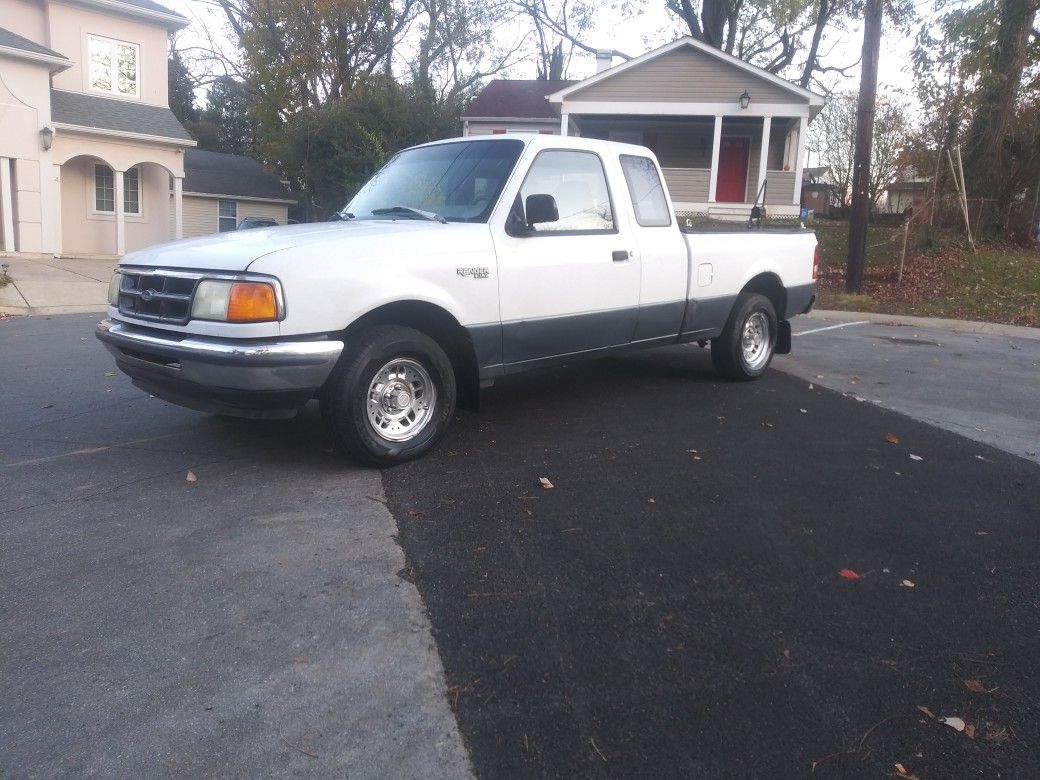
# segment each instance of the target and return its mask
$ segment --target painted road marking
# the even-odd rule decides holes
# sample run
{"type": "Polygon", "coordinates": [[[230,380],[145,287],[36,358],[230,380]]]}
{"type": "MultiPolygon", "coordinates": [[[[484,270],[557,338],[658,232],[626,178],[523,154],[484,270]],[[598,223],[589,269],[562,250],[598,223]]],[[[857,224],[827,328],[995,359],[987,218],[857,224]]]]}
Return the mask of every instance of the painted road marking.
{"type": "Polygon", "coordinates": [[[853,322],[844,323],[813,329],[792,334],[792,336],[799,336],[852,326],[865,324],[869,324],[869,321],[857,321],[853,322]]]}

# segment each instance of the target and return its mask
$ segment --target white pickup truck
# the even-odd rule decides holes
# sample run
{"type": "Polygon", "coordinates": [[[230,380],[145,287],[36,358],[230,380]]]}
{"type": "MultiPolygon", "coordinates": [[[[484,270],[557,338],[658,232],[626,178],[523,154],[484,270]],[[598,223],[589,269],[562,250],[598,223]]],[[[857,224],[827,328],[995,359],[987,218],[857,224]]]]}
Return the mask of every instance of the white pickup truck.
{"type": "Polygon", "coordinates": [[[716,370],[730,379],[751,380],[766,371],[774,354],[790,351],[790,318],[813,307],[818,258],[814,233],[804,229],[680,228],[656,158],[644,147],[578,138],[512,135],[447,140],[410,148],[397,154],[358,193],[333,222],[233,232],[154,246],[125,256],[111,283],[109,316],[96,329],[99,338],[138,387],[165,400],[197,410],[247,417],[290,417],[316,396],[335,444],[358,460],[385,466],[424,454],[439,440],[452,418],[456,402],[475,404],[480,388],[505,375],[562,361],[684,342],[709,342],[716,370]]]}

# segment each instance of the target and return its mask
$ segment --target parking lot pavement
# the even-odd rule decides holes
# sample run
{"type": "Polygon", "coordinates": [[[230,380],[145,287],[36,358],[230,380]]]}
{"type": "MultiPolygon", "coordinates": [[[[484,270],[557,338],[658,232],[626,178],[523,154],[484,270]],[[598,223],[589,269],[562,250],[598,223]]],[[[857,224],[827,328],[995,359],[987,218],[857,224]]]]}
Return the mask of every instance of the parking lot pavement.
{"type": "Polygon", "coordinates": [[[445,695],[443,673],[417,591],[398,574],[405,566],[377,472],[353,469],[325,451],[315,409],[288,423],[227,420],[171,407],[134,389],[92,335],[96,315],[0,321],[0,756],[2,777],[232,777],[465,777],[470,766],[445,695]]]}
{"type": "Polygon", "coordinates": [[[1040,463],[1040,341],[995,335],[952,332],[944,329],[798,318],[793,327],[795,336],[792,354],[775,360],[775,367],[819,385],[853,395],[1040,463]]]}
{"type": "Polygon", "coordinates": [[[882,777],[896,774],[896,763],[920,777],[1036,777],[1040,772],[1040,577],[1038,570],[1040,471],[1035,464],[866,402],[862,403],[774,370],[754,384],[717,382],[706,351],[678,347],[517,377],[484,393],[481,413],[463,413],[441,447],[428,458],[385,472],[385,485],[413,577],[430,612],[454,707],[478,776],[882,777]],[[963,718],[963,732],[938,719],[963,718]]]}

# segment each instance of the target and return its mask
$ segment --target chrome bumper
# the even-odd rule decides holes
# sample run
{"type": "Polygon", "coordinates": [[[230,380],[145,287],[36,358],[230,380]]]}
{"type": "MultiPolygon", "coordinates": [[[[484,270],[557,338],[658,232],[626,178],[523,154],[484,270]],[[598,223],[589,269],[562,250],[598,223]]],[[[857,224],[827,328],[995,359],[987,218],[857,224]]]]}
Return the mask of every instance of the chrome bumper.
{"type": "Polygon", "coordinates": [[[339,340],[279,341],[234,340],[185,336],[144,328],[106,319],[98,324],[95,335],[113,355],[120,369],[133,379],[134,383],[153,394],[177,404],[203,410],[246,416],[284,417],[293,414],[322,386],[334,367],[344,347],[339,340]]]}

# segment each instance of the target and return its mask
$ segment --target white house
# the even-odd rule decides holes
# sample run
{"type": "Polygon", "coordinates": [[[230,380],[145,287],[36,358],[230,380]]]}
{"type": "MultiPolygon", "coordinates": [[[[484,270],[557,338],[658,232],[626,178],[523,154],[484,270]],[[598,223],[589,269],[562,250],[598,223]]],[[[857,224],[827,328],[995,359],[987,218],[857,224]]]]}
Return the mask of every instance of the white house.
{"type": "Polygon", "coordinates": [[[807,125],[823,109],[825,98],[692,38],[685,37],[612,67],[612,52],[599,52],[596,75],[577,82],[493,81],[463,113],[463,133],[549,132],[638,143],[650,147],[658,156],[677,209],[725,217],[746,217],[762,192],[771,215],[792,216],[799,212],[807,125]]]}

